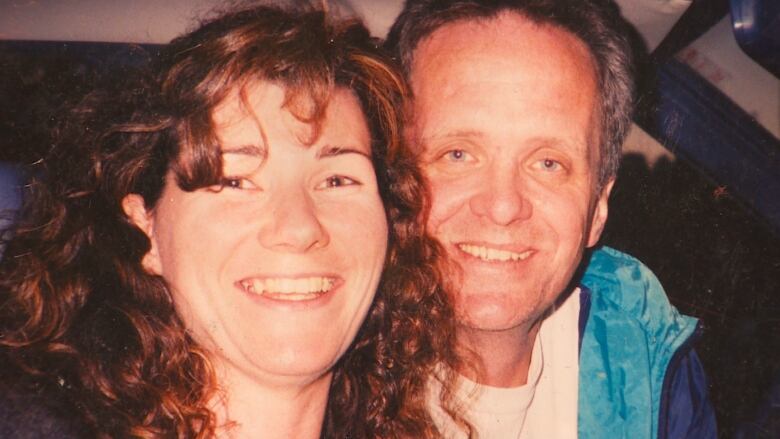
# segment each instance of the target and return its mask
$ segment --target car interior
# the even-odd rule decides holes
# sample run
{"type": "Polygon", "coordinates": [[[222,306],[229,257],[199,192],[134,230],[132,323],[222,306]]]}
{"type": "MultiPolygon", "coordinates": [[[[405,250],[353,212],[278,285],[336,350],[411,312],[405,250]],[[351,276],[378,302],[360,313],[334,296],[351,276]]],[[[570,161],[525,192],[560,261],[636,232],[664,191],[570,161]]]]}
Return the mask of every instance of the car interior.
{"type": "MultiPolygon", "coordinates": [[[[610,215],[601,243],[631,253],[654,270],[677,309],[701,320],[704,330],[696,346],[708,376],[710,396],[716,410],[720,437],[780,438],[780,3],[776,0],[617,0],[623,14],[635,27],[634,43],[639,54],[638,105],[617,183],[610,200],[610,215]]],[[[102,81],[119,81],[131,71],[153,61],[157,49],[221,3],[215,0],[110,2],[41,0],[0,2],[0,228],[7,234],[24,199],[27,177],[33,174],[51,144],[51,130],[69,106],[102,81]]],[[[329,3],[336,12],[361,16],[375,35],[382,37],[401,8],[402,0],[373,1],[346,0],[329,3]]]]}

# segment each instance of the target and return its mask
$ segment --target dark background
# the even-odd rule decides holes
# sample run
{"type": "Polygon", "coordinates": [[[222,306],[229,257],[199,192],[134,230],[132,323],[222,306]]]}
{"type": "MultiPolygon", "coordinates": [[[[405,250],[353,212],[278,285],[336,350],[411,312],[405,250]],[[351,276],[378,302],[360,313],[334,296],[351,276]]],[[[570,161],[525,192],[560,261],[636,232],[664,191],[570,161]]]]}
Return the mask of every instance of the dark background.
{"type": "MultiPolygon", "coordinates": [[[[739,428],[761,418],[760,408],[773,383],[780,379],[780,239],[764,221],[741,203],[726,187],[711,180],[683,160],[670,161],[663,158],[651,168],[642,156],[627,155],[610,202],[610,214],[602,242],[636,256],[654,270],[666,289],[672,303],[682,312],[700,318],[705,331],[696,346],[709,377],[711,397],[716,409],[721,437],[733,437],[739,428]]],[[[44,156],[50,145],[49,130],[72,101],[103,80],[122,81],[129,71],[147,61],[156,47],[114,44],[33,43],[1,42],[0,50],[0,160],[31,165],[44,156]]],[[[771,437],[754,432],[749,437],[771,437]]]]}
{"type": "MultiPolygon", "coordinates": [[[[710,181],[684,162],[661,160],[650,169],[642,156],[630,155],[625,157],[610,203],[610,213],[602,243],[621,249],[637,257],[651,267],[665,287],[671,301],[681,312],[699,318],[705,331],[696,346],[710,380],[710,395],[717,412],[720,437],[734,437],[739,424],[762,421],[761,406],[768,396],[770,386],[780,378],[780,241],[761,220],[756,217],[728,192],[728,188],[710,181]]],[[[768,433],[745,436],[778,439],[768,433]]],[[[775,407],[775,423],[779,413],[775,407]]],[[[780,431],[775,425],[774,435],[780,431]]]]}

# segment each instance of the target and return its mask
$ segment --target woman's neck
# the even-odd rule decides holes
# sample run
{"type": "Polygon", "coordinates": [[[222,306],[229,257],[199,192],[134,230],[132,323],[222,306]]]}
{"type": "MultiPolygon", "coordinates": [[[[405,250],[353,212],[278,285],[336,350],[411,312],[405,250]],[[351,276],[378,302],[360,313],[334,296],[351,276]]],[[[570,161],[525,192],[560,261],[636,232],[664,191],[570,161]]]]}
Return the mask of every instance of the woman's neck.
{"type": "Polygon", "coordinates": [[[303,382],[276,383],[270,384],[232,369],[219,380],[221,391],[212,405],[217,417],[217,437],[228,438],[262,437],[270,439],[285,438],[318,439],[320,435],[325,412],[332,374],[329,373],[313,381],[303,382]]]}

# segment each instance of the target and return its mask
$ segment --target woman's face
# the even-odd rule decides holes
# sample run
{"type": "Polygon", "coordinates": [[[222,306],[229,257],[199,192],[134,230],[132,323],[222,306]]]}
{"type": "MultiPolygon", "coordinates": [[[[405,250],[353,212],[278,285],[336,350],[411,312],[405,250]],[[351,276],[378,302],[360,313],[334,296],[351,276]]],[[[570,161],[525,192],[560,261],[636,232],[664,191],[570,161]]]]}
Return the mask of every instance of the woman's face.
{"type": "Polygon", "coordinates": [[[248,88],[244,102],[235,92],[212,114],[222,151],[224,186],[183,192],[169,173],[161,199],[152,211],[139,211],[140,198],[134,195],[125,199],[125,209],[151,239],[152,249],[143,261],[147,269],[163,276],[169,284],[176,308],[197,341],[208,349],[220,365],[263,380],[309,380],[324,376],[350,345],[372,302],[382,269],[387,245],[387,224],[371,161],[370,134],[357,100],[348,90],[338,90],[331,98],[319,137],[311,144],[311,128],[283,108],[284,88],[264,82],[248,88]]]}

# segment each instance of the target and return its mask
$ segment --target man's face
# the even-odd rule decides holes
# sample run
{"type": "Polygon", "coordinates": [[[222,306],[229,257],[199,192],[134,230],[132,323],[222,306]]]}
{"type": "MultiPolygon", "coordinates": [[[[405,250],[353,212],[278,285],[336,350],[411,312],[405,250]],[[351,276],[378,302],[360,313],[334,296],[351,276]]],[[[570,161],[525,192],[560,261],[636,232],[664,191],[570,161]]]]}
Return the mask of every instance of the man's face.
{"type": "Polygon", "coordinates": [[[422,164],[432,187],[433,203],[428,226],[460,268],[454,271],[452,284],[457,286],[456,307],[461,325],[477,330],[501,331],[531,327],[565,289],[581,259],[584,247],[596,244],[607,216],[607,200],[611,183],[597,193],[598,141],[598,102],[595,68],[585,44],[559,28],[534,24],[516,13],[507,13],[486,22],[465,21],[444,26],[422,41],[415,52],[410,78],[415,96],[414,119],[410,134],[421,149],[422,164]]]}

